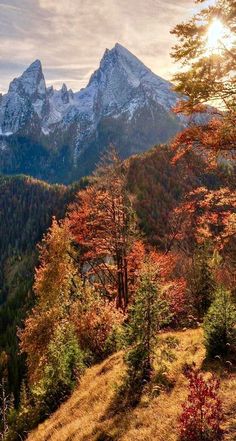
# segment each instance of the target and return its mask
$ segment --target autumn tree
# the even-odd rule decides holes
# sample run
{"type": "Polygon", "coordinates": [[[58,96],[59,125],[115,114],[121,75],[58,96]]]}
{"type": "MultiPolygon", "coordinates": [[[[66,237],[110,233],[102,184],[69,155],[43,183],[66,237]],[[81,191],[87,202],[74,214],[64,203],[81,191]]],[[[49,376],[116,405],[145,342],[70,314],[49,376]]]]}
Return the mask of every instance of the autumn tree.
{"type": "Polygon", "coordinates": [[[83,369],[84,355],[80,348],[76,333],[75,326],[70,318],[71,309],[78,296],[80,288],[78,273],[75,263],[76,253],[73,247],[69,227],[66,221],[58,222],[53,218],[52,225],[39,246],[39,255],[40,265],[36,270],[34,288],[36,300],[36,305],[30,313],[24,324],[24,328],[19,333],[21,351],[27,355],[28,378],[33,400],[33,405],[26,419],[17,419],[20,427],[32,419],[36,422],[53,410],[68,396],[83,369]]]}
{"type": "Polygon", "coordinates": [[[19,332],[21,351],[27,354],[27,363],[30,383],[34,384],[42,379],[45,373],[45,367],[48,361],[50,345],[59,331],[57,330],[64,322],[68,317],[70,306],[74,299],[77,289],[76,282],[77,271],[74,261],[73,250],[69,228],[66,222],[58,222],[53,218],[52,225],[39,246],[40,264],[36,270],[34,288],[36,299],[36,305],[24,323],[24,329],[19,332]]]}
{"type": "MultiPolygon", "coordinates": [[[[236,148],[236,107],[235,103],[236,89],[235,71],[236,49],[235,27],[236,23],[236,9],[235,2],[230,0],[218,0],[212,5],[206,5],[187,22],[179,24],[171,31],[178,39],[178,43],[173,47],[172,55],[175,60],[182,63],[183,69],[175,76],[176,90],[184,94],[188,99],[180,102],[176,110],[188,115],[193,113],[206,111],[206,106],[210,103],[219,109],[208,108],[208,120],[199,125],[195,124],[189,127],[178,136],[176,144],[184,151],[188,150],[193,147],[203,148],[204,152],[227,153],[231,157],[236,148]]],[[[196,0],[196,3],[206,3],[205,0],[196,0]]]]}
{"type": "Polygon", "coordinates": [[[123,313],[117,310],[114,304],[98,294],[93,287],[83,283],[79,276],[78,265],[78,254],[73,244],[71,230],[67,219],[60,222],[53,219],[51,227],[39,246],[39,266],[36,270],[34,288],[36,304],[25,321],[23,329],[19,331],[20,345],[21,351],[27,355],[27,361],[29,385],[33,404],[29,411],[22,413],[19,409],[18,428],[21,432],[32,423],[36,424],[38,420],[54,410],[66,398],[73,388],[85,367],[85,363],[94,361],[99,359],[116,348],[112,341],[114,330],[123,320],[123,313]]]}
{"type": "Polygon", "coordinates": [[[206,166],[210,164],[218,172],[225,166],[229,176],[229,186],[212,191],[202,186],[187,195],[185,202],[178,207],[175,212],[175,228],[173,228],[173,237],[179,239],[179,245],[183,251],[192,254],[196,243],[209,242],[212,246],[212,251],[218,251],[222,259],[221,266],[221,278],[232,290],[235,285],[235,190],[234,184],[235,168],[234,157],[236,150],[236,91],[235,72],[236,50],[236,6],[235,1],[227,0],[216,0],[211,6],[203,0],[195,0],[199,5],[199,10],[189,21],[177,25],[171,32],[179,39],[172,52],[173,58],[178,62],[182,63],[182,69],[175,75],[176,89],[187,97],[179,102],[175,111],[187,116],[189,123],[185,130],[178,134],[172,145],[176,152],[174,162],[191,150],[201,154],[206,166]],[[204,4],[202,10],[200,4],[204,4]]]}
{"type": "Polygon", "coordinates": [[[235,220],[236,212],[235,206],[236,202],[236,195],[235,191],[229,188],[225,187],[215,190],[210,191],[205,187],[199,187],[186,195],[184,201],[174,210],[172,215],[173,229],[170,239],[172,242],[179,243],[180,249],[190,256],[192,254],[197,244],[202,244],[207,242],[212,245],[212,249],[217,249],[223,254],[227,254],[227,250],[231,249],[235,241],[236,233],[236,224],[235,220]]]}
{"type": "Polygon", "coordinates": [[[103,297],[96,292],[93,287],[86,283],[76,301],[71,308],[71,320],[75,327],[77,338],[81,349],[85,351],[90,361],[98,361],[102,359],[110,353],[116,350],[116,337],[120,327],[123,322],[125,317],[122,311],[117,309],[115,303],[103,297]]]}
{"type": "Polygon", "coordinates": [[[104,162],[98,169],[94,177],[93,182],[87,189],[78,193],[76,202],[70,207],[69,216],[70,227],[80,251],[81,275],[92,283],[97,288],[110,299],[116,298],[117,308],[126,309],[129,299],[128,263],[127,258],[130,251],[136,235],[135,217],[133,212],[129,195],[126,189],[126,166],[119,158],[113,148],[106,157],[104,162]]]}

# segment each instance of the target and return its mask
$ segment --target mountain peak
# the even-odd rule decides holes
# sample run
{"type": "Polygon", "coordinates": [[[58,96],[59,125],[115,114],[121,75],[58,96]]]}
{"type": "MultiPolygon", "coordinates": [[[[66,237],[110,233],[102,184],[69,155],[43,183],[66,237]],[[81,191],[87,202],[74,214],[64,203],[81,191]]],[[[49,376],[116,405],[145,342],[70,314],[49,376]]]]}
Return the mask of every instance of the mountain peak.
{"type": "Polygon", "coordinates": [[[63,82],[61,90],[63,94],[64,93],[67,92],[67,85],[64,83],[63,82]]]}
{"type": "MultiPolygon", "coordinates": [[[[178,118],[169,114],[179,97],[171,88],[171,84],[156,75],[125,47],[117,42],[112,48],[106,50],[98,68],[92,76],[87,87],[74,94],[64,85],[58,90],[46,87],[40,60],[36,60],[26,69],[22,75],[11,83],[9,92],[0,99],[0,133],[6,143],[9,134],[26,134],[30,143],[40,134],[37,141],[41,146],[41,134],[48,138],[48,143],[56,147],[63,155],[63,169],[69,164],[73,164],[73,169],[78,166],[79,173],[88,174],[91,170],[90,163],[96,162],[104,148],[111,143],[119,147],[123,157],[142,151],[159,142],[164,143],[175,134],[182,124],[178,118]],[[64,139],[69,146],[64,156],[64,139]],[[92,160],[89,159],[90,151],[92,160]]],[[[54,154],[50,158],[50,167],[60,170],[62,163],[55,164],[54,154]]],[[[40,175],[45,167],[45,162],[42,156],[40,175]]],[[[34,163],[33,170],[37,169],[38,164],[34,163]]],[[[27,146],[23,158],[27,157],[27,146]]],[[[6,167],[8,164],[6,155],[6,167]]]]}
{"type": "Polygon", "coordinates": [[[119,43],[117,42],[113,48],[113,49],[110,50],[114,50],[116,51],[122,55],[122,54],[124,55],[128,55],[132,57],[135,57],[128,49],[119,43]]]}
{"type": "Polygon", "coordinates": [[[123,47],[118,41],[115,45],[115,48],[118,49],[125,49],[124,45],[123,47]]]}
{"type": "Polygon", "coordinates": [[[65,83],[63,83],[60,93],[61,93],[61,97],[62,101],[64,104],[68,104],[69,102],[69,93],[67,87],[65,83]]]}
{"type": "Polygon", "coordinates": [[[35,61],[30,64],[30,66],[26,69],[26,73],[27,71],[31,71],[36,70],[34,71],[41,70],[42,72],[42,64],[40,60],[38,59],[35,60],[35,61]]]}
{"type": "Polygon", "coordinates": [[[116,43],[112,49],[106,49],[104,54],[101,60],[99,68],[91,77],[89,83],[89,87],[92,83],[96,88],[96,84],[104,85],[105,88],[109,82],[112,89],[114,90],[118,87],[114,85],[119,83],[121,88],[123,84],[128,84],[133,87],[138,87],[143,78],[151,73],[150,69],[149,69],[133,54],[126,48],[119,43],[116,43]]]}
{"type": "Polygon", "coordinates": [[[141,64],[141,61],[136,58],[130,51],[119,43],[116,43],[114,47],[111,49],[106,49],[101,61],[101,64],[108,58],[120,56],[126,57],[131,59],[134,58],[138,60],[141,64]]]}
{"type": "Polygon", "coordinates": [[[26,94],[30,96],[34,95],[36,93],[39,95],[45,95],[46,91],[46,86],[44,76],[43,74],[41,61],[37,59],[25,70],[21,76],[13,80],[10,84],[9,88],[9,92],[17,92],[21,95],[26,94]]]}

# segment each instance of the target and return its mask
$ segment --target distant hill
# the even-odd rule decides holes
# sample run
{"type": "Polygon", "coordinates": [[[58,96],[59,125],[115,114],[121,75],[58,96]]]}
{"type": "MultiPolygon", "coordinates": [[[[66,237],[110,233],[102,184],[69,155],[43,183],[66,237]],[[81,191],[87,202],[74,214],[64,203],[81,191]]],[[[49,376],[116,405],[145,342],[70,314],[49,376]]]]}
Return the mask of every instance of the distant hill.
{"type": "Polygon", "coordinates": [[[34,268],[37,263],[37,253],[36,246],[51,223],[52,217],[63,218],[68,204],[72,199],[75,193],[82,183],[69,187],[48,184],[26,176],[18,176],[12,177],[0,176],[0,294],[0,351],[6,351],[9,357],[8,361],[9,371],[9,380],[12,389],[17,395],[19,391],[19,381],[23,374],[24,364],[22,360],[18,355],[18,344],[16,334],[16,329],[33,303],[32,292],[32,287],[34,275],[34,268]]]}
{"type": "Polygon", "coordinates": [[[205,166],[200,157],[191,153],[180,161],[173,163],[174,152],[166,146],[161,147],[157,146],[147,152],[130,158],[128,172],[128,184],[129,190],[133,196],[134,207],[137,214],[140,229],[150,243],[154,244],[164,249],[170,226],[170,215],[172,211],[184,197],[186,193],[199,186],[205,186],[209,188],[214,188],[220,185],[220,180],[216,173],[206,172],[205,166]]]}

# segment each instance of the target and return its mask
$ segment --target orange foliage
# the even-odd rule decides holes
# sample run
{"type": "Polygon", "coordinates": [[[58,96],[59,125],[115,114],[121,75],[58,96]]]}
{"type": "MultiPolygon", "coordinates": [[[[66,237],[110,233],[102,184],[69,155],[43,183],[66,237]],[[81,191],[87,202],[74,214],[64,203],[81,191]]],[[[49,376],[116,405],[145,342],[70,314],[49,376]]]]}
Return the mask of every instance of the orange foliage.
{"type": "Polygon", "coordinates": [[[175,163],[188,152],[192,150],[199,153],[203,154],[207,161],[214,165],[217,157],[223,155],[231,159],[235,159],[236,147],[236,121],[234,116],[234,121],[223,119],[224,118],[212,119],[207,123],[200,125],[191,125],[177,135],[172,144],[172,148],[176,151],[173,161],[175,163]]]}
{"type": "Polygon", "coordinates": [[[158,269],[158,273],[159,281],[165,293],[165,297],[169,305],[172,315],[172,321],[176,324],[185,316],[188,314],[189,305],[187,305],[188,302],[186,285],[186,281],[183,277],[179,277],[176,273],[176,268],[178,264],[180,257],[177,253],[159,253],[153,250],[150,254],[151,261],[156,265],[158,269]]]}
{"type": "Polygon", "coordinates": [[[208,239],[212,241],[219,250],[223,249],[229,242],[235,238],[236,232],[236,192],[233,191],[227,188],[223,188],[219,190],[210,191],[204,187],[201,187],[187,195],[185,202],[175,209],[175,217],[181,216],[182,222],[180,226],[180,229],[176,235],[176,239],[181,241],[187,238],[196,242],[202,243],[208,239]]]}
{"type": "Polygon", "coordinates": [[[18,335],[20,339],[20,345],[21,351],[27,354],[28,377],[30,384],[40,380],[41,372],[47,360],[47,348],[53,335],[60,317],[60,313],[57,307],[51,309],[47,311],[41,311],[40,307],[36,307],[31,313],[30,317],[25,320],[24,329],[18,332],[18,335]]]}
{"type": "Polygon", "coordinates": [[[86,287],[83,292],[83,298],[79,301],[75,302],[71,310],[71,319],[75,326],[76,331],[81,348],[86,350],[90,350],[95,357],[100,358],[104,352],[107,340],[117,326],[123,322],[125,316],[121,311],[116,308],[114,302],[110,302],[106,299],[103,299],[90,289],[86,287]]]}
{"type": "Polygon", "coordinates": [[[166,293],[166,299],[168,302],[170,306],[170,310],[173,315],[173,319],[172,317],[173,322],[178,323],[180,322],[182,318],[188,314],[188,308],[189,310],[190,306],[188,303],[187,289],[186,285],[186,281],[182,276],[181,278],[177,278],[172,281],[167,288],[166,293]]]}
{"type": "Polygon", "coordinates": [[[134,295],[136,290],[139,276],[142,265],[145,259],[146,253],[146,252],[144,244],[141,240],[136,240],[138,241],[135,241],[127,257],[128,275],[130,298],[133,298],[134,295]]]}
{"type": "Polygon", "coordinates": [[[99,188],[93,185],[85,190],[78,193],[76,202],[70,207],[69,218],[70,227],[80,251],[80,260],[82,264],[81,272],[83,277],[88,278],[90,282],[110,299],[116,298],[117,306],[125,309],[127,305],[129,296],[128,289],[128,272],[127,261],[128,255],[135,237],[135,225],[132,211],[125,191],[123,185],[123,180],[118,178],[112,182],[112,188],[107,189],[99,188]]]}

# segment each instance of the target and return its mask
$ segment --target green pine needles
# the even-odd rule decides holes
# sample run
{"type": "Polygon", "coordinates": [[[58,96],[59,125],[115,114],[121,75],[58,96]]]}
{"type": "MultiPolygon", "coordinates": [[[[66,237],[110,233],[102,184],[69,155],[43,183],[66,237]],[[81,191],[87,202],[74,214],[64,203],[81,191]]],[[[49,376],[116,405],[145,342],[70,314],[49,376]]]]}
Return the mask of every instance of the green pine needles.
{"type": "Polygon", "coordinates": [[[236,307],[232,299],[230,292],[225,289],[226,288],[221,287],[216,292],[215,300],[210,307],[204,321],[204,325],[205,345],[208,357],[220,356],[223,357],[232,355],[236,349],[236,307]]]}

